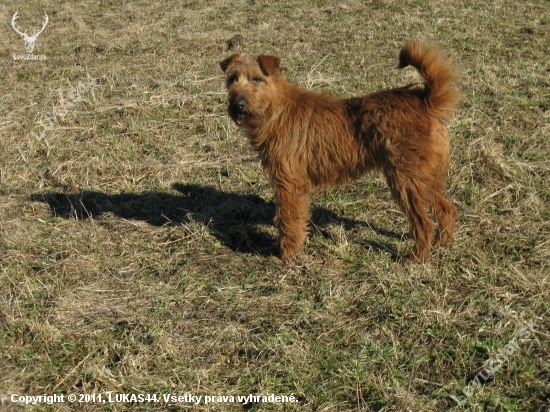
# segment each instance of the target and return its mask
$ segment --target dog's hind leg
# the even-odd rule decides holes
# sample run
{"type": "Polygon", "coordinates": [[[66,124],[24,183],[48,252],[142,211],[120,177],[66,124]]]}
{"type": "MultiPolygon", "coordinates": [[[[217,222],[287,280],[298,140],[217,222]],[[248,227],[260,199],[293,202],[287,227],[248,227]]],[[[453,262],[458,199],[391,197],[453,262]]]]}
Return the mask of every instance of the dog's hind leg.
{"type": "Polygon", "coordinates": [[[407,210],[408,214],[407,216],[411,227],[411,233],[415,242],[413,250],[407,260],[414,262],[423,262],[426,258],[431,247],[432,243],[434,225],[430,219],[426,211],[422,196],[417,190],[408,188],[406,191],[406,201],[408,202],[409,206],[407,210]]]}
{"type": "Polygon", "coordinates": [[[436,217],[438,223],[438,227],[434,241],[434,244],[443,246],[449,243],[452,238],[457,214],[457,208],[452,203],[448,201],[444,193],[444,184],[442,176],[437,183],[434,192],[434,209],[436,217]]]}
{"type": "Polygon", "coordinates": [[[434,225],[430,219],[426,210],[429,206],[429,200],[431,197],[424,183],[413,179],[399,172],[393,168],[386,167],[384,171],[391,193],[408,220],[410,228],[410,235],[415,242],[412,253],[406,257],[407,261],[412,262],[421,262],[425,261],[432,244],[434,225]]]}

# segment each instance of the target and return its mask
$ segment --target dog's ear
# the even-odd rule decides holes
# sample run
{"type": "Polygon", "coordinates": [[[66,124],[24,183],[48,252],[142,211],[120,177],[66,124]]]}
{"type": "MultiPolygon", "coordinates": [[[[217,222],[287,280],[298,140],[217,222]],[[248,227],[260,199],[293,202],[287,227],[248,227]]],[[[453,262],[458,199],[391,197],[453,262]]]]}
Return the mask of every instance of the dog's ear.
{"type": "Polygon", "coordinates": [[[241,57],[240,54],[234,54],[229,57],[221,62],[220,61],[220,66],[223,72],[226,74],[231,65],[233,65],[237,59],[241,57]]]}
{"type": "Polygon", "coordinates": [[[270,75],[274,73],[277,69],[278,68],[280,63],[280,59],[278,57],[274,56],[259,55],[258,57],[257,55],[257,60],[263,73],[266,75],[270,75]]]}

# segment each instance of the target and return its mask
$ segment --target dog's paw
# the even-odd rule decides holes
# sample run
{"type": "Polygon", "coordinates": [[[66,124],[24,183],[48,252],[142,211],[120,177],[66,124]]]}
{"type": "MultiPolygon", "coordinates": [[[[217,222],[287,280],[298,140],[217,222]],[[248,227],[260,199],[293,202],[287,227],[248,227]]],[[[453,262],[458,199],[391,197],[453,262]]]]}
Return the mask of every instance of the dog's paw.
{"type": "Polygon", "coordinates": [[[278,264],[279,265],[283,263],[283,260],[279,257],[274,255],[267,257],[267,261],[270,263],[278,264]]]}
{"type": "Polygon", "coordinates": [[[412,253],[403,257],[404,261],[407,264],[420,264],[425,262],[425,259],[422,259],[416,256],[416,255],[412,253]]]}

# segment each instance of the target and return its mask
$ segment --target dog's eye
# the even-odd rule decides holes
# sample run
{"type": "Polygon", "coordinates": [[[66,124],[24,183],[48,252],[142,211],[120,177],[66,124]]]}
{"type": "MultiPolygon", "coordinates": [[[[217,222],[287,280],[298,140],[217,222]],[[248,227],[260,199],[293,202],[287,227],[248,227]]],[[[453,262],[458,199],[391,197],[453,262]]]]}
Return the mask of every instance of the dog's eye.
{"type": "Polygon", "coordinates": [[[228,84],[230,84],[234,83],[238,80],[238,76],[234,75],[232,76],[228,79],[228,84]]]}
{"type": "Polygon", "coordinates": [[[263,79],[256,77],[251,80],[255,83],[258,83],[263,82],[263,79]]]}

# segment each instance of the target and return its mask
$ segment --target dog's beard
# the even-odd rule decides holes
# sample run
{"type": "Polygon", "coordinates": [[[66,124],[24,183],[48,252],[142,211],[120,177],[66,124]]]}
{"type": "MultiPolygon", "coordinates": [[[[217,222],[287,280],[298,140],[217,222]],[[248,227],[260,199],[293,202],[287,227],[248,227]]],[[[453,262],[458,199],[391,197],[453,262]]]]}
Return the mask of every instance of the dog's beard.
{"type": "Polygon", "coordinates": [[[235,114],[230,112],[229,114],[231,118],[237,126],[242,127],[246,122],[246,115],[242,113],[235,114]]]}
{"type": "Polygon", "coordinates": [[[245,128],[248,126],[255,125],[257,122],[257,117],[258,117],[246,110],[244,111],[240,111],[232,110],[231,107],[227,110],[230,117],[234,122],[237,126],[245,128]]]}

